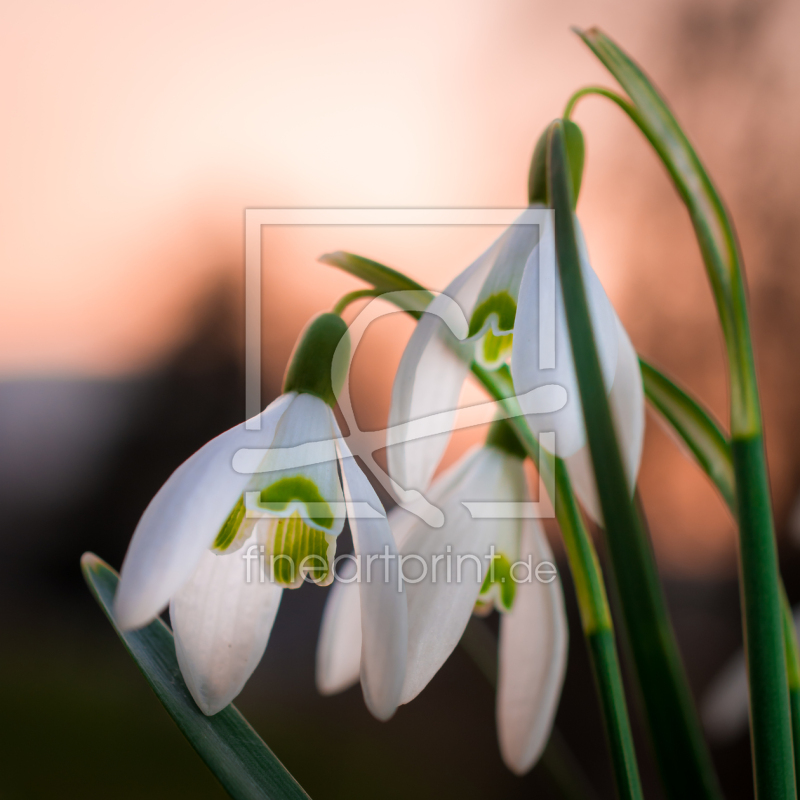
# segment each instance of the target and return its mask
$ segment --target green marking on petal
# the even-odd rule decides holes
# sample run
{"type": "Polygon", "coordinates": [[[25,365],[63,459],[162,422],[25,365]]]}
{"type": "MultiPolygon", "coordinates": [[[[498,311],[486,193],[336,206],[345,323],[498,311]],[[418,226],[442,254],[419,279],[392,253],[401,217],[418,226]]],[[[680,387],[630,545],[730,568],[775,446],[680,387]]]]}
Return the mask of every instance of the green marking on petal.
{"type": "Polygon", "coordinates": [[[487,322],[493,323],[492,327],[498,333],[505,331],[509,332],[513,331],[517,309],[516,300],[506,291],[501,291],[492,294],[477,306],[473,312],[470,323],[468,337],[476,336],[486,326],[487,322]],[[495,319],[491,320],[493,314],[495,319]]]}
{"type": "Polygon", "coordinates": [[[245,516],[245,509],[243,497],[240,497],[225,522],[222,526],[212,546],[212,550],[223,551],[228,549],[234,541],[245,516]]]}
{"type": "Polygon", "coordinates": [[[309,519],[315,524],[327,529],[332,528],[334,520],[333,513],[328,502],[324,499],[315,483],[310,478],[300,475],[280,479],[261,491],[260,500],[263,507],[267,510],[273,512],[284,511],[292,501],[298,501],[304,503],[309,514],[309,519]]]}
{"type": "Polygon", "coordinates": [[[477,602],[482,605],[488,604],[493,602],[498,611],[511,611],[516,593],[516,585],[511,572],[511,562],[504,554],[496,554],[488,570],[477,602]]]}
{"type": "Polygon", "coordinates": [[[335,553],[336,537],[310,527],[299,514],[295,513],[288,517],[275,520],[268,534],[265,551],[268,565],[275,582],[290,588],[295,588],[301,585],[306,576],[315,584],[325,586],[332,582],[334,575],[330,565],[335,553]]]}
{"type": "Polygon", "coordinates": [[[483,333],[476,346],[476,359],[484,368],[495,369],[502,365],[510,353],[513,342],[513,331],[517,308],[514,298],[506,290],[492,294],[475,309],[471,319],[468,336],[473,337],[483,333]]]}
{"type": "Polygon", "coordinates": [[[495,335],[493,331],[489,328],[479,342],[476,353],[477,360],[484,368],[491,369],[498,369],[505,361],[512,348],[513,342],[513,334],[510,333],[506,335],[500,336],[495,335]]]}

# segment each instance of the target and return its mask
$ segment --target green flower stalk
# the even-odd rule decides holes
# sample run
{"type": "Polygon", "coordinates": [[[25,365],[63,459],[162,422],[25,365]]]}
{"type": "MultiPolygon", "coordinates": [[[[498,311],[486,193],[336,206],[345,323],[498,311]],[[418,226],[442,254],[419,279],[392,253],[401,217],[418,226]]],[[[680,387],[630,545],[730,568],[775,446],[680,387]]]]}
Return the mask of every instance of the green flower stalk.
{"type": "Polygon", "coordinates": [[[626,90],[630,100],[602,91],[628,113],[653,146],[668,171],[692,221],[713,292],[726,345],[731,399],[731,447],[736,487],[740,545],[740,580],[751,703],[751,727],[756,796],[762,800],[785,800],[796,797],[794,764],[777,556],[759,398],[750,331],[742,260],[733,225],[717,190],[687,138],[664,101],[638,65],[601,31],[594,29],[578,34],[626,90]]]}

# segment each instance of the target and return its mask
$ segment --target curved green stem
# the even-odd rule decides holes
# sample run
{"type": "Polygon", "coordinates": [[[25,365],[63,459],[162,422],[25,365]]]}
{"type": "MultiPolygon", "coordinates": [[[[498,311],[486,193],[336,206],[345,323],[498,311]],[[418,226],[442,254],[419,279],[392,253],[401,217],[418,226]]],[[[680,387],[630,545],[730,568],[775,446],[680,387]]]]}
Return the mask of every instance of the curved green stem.
{"type": "Polygon", "coordinates": [[[584,97],[591,95],[597,95],[602,96],[614,102],[624,110],[627,114],[633,118],[638,114],[635,107],[625,98],[612,90],[598,86],[589,86],[576,91],[569,99],[565,107],[563,115],[563,119],[570,119],[573,111],[578,102],[584,97]]]}
{"type": "Polygon", "coordinates": [[[377,289],[365,289],[353,291],[342,296],[332,308],[332,313],[336,314],[341,316],[348,307],[353,303],[365,298],[373,298],[379,296],[383,293],[377,289]]]}

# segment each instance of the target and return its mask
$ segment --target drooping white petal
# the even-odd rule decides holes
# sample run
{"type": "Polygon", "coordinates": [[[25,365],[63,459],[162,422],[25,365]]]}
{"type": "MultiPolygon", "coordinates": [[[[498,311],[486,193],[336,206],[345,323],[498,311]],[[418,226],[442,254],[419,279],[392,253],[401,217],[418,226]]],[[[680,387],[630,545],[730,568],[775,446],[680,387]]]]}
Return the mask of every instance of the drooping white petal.
{"type": "MultiPolygon", "coordinates": [[[[525,269],[520,290],[512,354],[511,367],[516,394],[522,395],[541,385],[556,384],[565,388],[568,397],[566,405],[558,411],[545,414],[537,414],[521,400],[523,411],[529,412],[528,421],[535,433],[555,431],[555,454],[563,458],[570,456],[584,445],[586,436],[576,372],[572,355],[560,278],[556,268],[554,294],[547,290],[548,283],[540,284],[542,265],[538,263],[525,269]],[[550,314],[554,305],[555,311],[555,368],[543,368],[540,364],[540,310],[550,314]]],[[[606,388],[610,390],[616,369],[618,348],[615,311],[589,261],[582,235],[578,226],[581,267],[597,346],[606,388]]]]}
{"type": "MultiPolygon", "coordinates": [[[[645,404],[642,377],[637,354],[621,322],[616,318],[619,352],[616,372],[609,398],[610,406],[628,483],[629,490],[632,496],[638,475],[642,452],[645,426],[645,404]]],[[[583,447],[565,460],[573,486],[585,509],[598,524],[603,525],[603,519],[588,442],[583,447]]]]}
{"type": "Polygon", "coordinates": [[[293,491],[289,493],[291,500],[266,509],[258,496],[248,496],[246,504],[251,513],[263,513],[271,516],[288,517],[297,512],[309,526],[331,535],[337,535],[343,529],[344,515],[326,516],[325,503],[333,512],[344,503],[337,467],[336,437],[332,410],[324,401],[313,395],[302,393],[297,395],[282,417],[276,430],[272,444],[263,461],[258,486],[266,490],[283,480],[300,477],[310,481],[319,497],[316,502],[293,491]]]}
{"type": "Polygon", "coordinates": [[[524,497],[524,477],[521,460],[493,448],[481,448],[469,455],[458,467],[457,480],[445,479],[443,487],[437,481],[430,491],[431,501],[442,509],[446,521],[440,529],[431,529],[420,519],[405,540],[400,554],[407,560],[403,573],[415,582],[405,582],[405,590],[408,599],[409,629],[408,660],[402,702],[407,703],[419,694],[445,662],[458,643],[470,618],[490,564],[492,545],[509,534],[519,536],[520,521],[513,519],[472,519],[463,501],[520,502],[524,497]]]}
{"type": "Polygon", "coordinates": [[[213,715],[229,704],[240,692],[262,657],[275,619],[282,593],[281,587],[271,582],[267,574],[262,578],[258,534],[254,533],[242,549],[230,555],[218,556],[206,550],[196,571],[170,602],[170,615],[175,637],[176,652],[180,668],[190,692],[204,714],[213,715]]]}
{"type": "MultiPolygon", "coordinates": [[[[337,578],[328,594],[322,620],[316,655],[316,681],[319,692],[324,695],[334,694],[345,690],[359,681],[362,644],[360,598],[354,562],[347,557],[337,569],[337,578]]],[[[397,547],[401,547],[418,518],[401,507],[395,507],[386,516],[397,547]]]]}
{"type": "MultiPolygon", "coordinates": [[[[387,518],[364,518],[352,513],[349,518],[356,556],[361,560],[362,572],[359,588],[362,636],[361,661],[361,682],[366,705],[377,719],[386,720],[393,715],[398,705],[403,684],[408,633],[408,618],[405,597],[399,590],[397,576],[397,550],[387,518]],[[378,556],[370,566],[370,556],[378,556]]],[[[338,429],[339,438],[337,445],[340,457],[346,503],[367,503],[372,509],[382,511],[382,506],[372,486],[352,456],[338,429]]]]}
{"type": "MultiPolygon", "coordinates": [[[[335,580],[327,598],[322,620],[316,655],[316,683],[319,692],[325,696],[343,691],[356,683],[360,678],[362,641],[359,588],[354,567],[345,572],[344,566],[340,572],[341,579],[335,580]]],[[[353,565],[352,560],[343,563],[353,565]]]]}
{"type": "MultiPolygon", "coordinates": [[[[520,566],[515,571],[515,578],[519,579],[513,609],[501,615],[499,650],[499,674],[497,704],[497,724],[501,754],[506,765],[517,774],[524,774],[535,764],[547,743],[555,717],[566,671],[568,640],[567,620],[560,580],[556,576],[549,584],[538,580],[535,573],[536,566],[545,561],[555,563],[543,531],[537,519],[525,519],[521,550],[524,561],[530,553],[534,572],[527,583],[527,568],[520,566]]],[[[541,577],[546,580],[551,577],[542,570],[541,577]]]]}
{"type": "Polygon", "coordinates": [[[534,223],[538,207],[526,209],[504,233],[498,242],[499,246],[492,268],[483,285],[476,301],[476,307],[493,295],[502,292],[507,294],[515,301],[517,300],[524,270],[529,259],[539,240],[539,226],[534,223]]]}
{"type": "Polygon", "coordinates": [[[425,491],[450,440],[450,431],[408,441],[394,431],[397,425],[451,411],[451,426],[455,419],[460,392],[470,368],[474,346],[460,344],[436,312],[444,313],[454,300],[464,313],[462,336],[467,337],[468,322],[478,294],[502,244],[502,238],[496,242],[469,267],[452,281],[440,296],[434,299],[416,327],[405,349],[394,381],[390,408],[387,458],[390,475],[403,489],[425,491]]]}
{"type": "Polygon", "coordinates": [[[202,556],[212,544],[231,511],[253,476],[235,471],[232,466],[233,455],[241,448],[269,448],[281,416],[294,398],[293,393],[279,397],[262,412],[260,430],[248,430],[241,424],[213,439],[185,462],[172,474],[147,507],[136,528],[123,563],[114,605],[115,618],[123,631],[147,625],[165,608],[170,598],[193,574],[202,556]]]}

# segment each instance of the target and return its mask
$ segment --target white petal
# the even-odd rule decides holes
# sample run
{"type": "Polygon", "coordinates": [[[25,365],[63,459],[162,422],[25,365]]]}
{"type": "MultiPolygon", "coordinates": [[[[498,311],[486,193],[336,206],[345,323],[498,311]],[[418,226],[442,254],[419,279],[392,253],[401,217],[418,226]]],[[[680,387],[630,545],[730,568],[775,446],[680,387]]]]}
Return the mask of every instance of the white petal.
{"type": "Polygon", "coordinates": [[[403,572],[414,579],[420,577],[421,564],[408,556],[420,556],[428,567],[426,576],[417,582],[404,584],[408,599],[409,627],[408,660],[402,702],[408,703],[424,688],[444,663],[458,643],[471,616],[487,570],[492,546],[497,540],[506,538],[508,530],[519,535],[520,521],[512,519],[472,519],[462,502],[486,500],[519,502],[524,497],[524,477],[521,460],[491,448],[480,448],[459,464],[459,472],[441,484],[437,481],[431,489],[431,500],[442,509],[446,521],[440,529],[432,529],[420,520],[405,540],[401,552],[408,560],[403,572]],[[444,556],[434,563],[434,556],[444,556]]]}
{"type": "MultiPolygon", "coordinates": [[[[396,710],[403,684],[408,632],[407,608],[404,595],[399,591],[397,577],[397,551],[387,518],[358,518],[350,516],[350,524],[356,555],[361,558],[362,572],[359,588],[362,629],[361,680],[365,701],[372,714],[382,721],[390,718],[396,710]],[[368,566],[369,556],[383,556],[368,566]]],[[[345,496],[348,503],[368,503],[373,509],[382,510],[382,506],[372,486],[352,456],[344,440],[340,438],[337,445],[340,454],[345,496]]]]}
{"type": "MultiPolygon", "coordinates": [[[[613,418],[631,496],[636,484],[642,453],[645,425],[645,403],[641,371],[637,354],[622,324],[617,317],[619,353],[616,373],[609,398],[613,418]]],[[[586,511],[600,526],[604,524],[588,443],[566,460],[567,466],[573,486],[586,511]]]]}
{"type": "MultiPolygon", "coordinates": [[[[499,242],[500,246],[495,257],[494,264],[482,287],[476,302],[476,307],[495,293],[506,292],[515,302],[518,297],[523,274],[527,263],[538,242],[539,236],[539,225],[531,224],[535,213],[527,208],[504,233],[499,242]]],[[[538,210],[541,206],[533,207],[538,210]]]]}
{"type": "MultiPolygon", "coordinates": [[[[302,393],[297,395],[282,417],[275,433],[271,448],[264,458],[258,486],[264,488],[282,479],[300,475],[312,481],[325,501],[334,508],[344,503],[337,467],[336,435],[332,410],[323,400],[310,394],[302,393]]],[[[270,512],[259,505],[257,497],[255,503],[249,501],[248,508],[270,516],[287,517],[296,512],[311,526],[331,535],[336,535],[343,529],[344,515],[334,516],[331,527],[316,523],[314,518],[320,511],[299,500],[291,501],[285,508],[270,512]]]]}
{"type": "MultiPolygon", "coordinates": [[[[355,573],[355,566],[352,560],[346,558],[337,569],[337,578],[327,598],[322,620],[316,658],[316,681],[319,692],[324,695],[334,694],[345,690],[359,681],[362,643],[360,600],[357,580],[350,580],[355,573]]],[[[418,518],[399,506],[388,512],[387,518],[397,547],[401,546],[411,531],[418,518]]]]}
{"type": "MultiPolygon", "coordinates": [[[[511,366],[516,394],[523,395],[541,385],[558,384],[566,390],[568,399],[566,405],[558,411],[546,414],[536,414],[521,400],[523,411],[529,412],[528,421],[535,433],[555,431],[555,454],[565,459],[584,445],[586,437],[576,373],[573,361],[559,274],[556,269],[555,297],[544,297],[544,302],[555,305],[555,368],[540,369],[539,335],[540,305],[540,264],[525,270],[520,291],[514,334],[511,366]]],[[[616,369],[618,348],[615,312],[599,280],[591,267],[580,230],[578,226],[582,274],[587,292],[590,311],[604,379],[607,389],[611,387],[616,369]]]]}
{"type": "Polygon", "coordinates": [[[207,551],[203,554],[197,571],[171,600],[170,615],[174,633],[177,657],[185,681],[198,706],[207,715],[215,714],[226,706],[237,696],[263,656],[283,592],[280,586],[270,582],[267,575],[261,582],[261,563],[258,550],[258,537],[255,533],[241,550],[231,555],[219,556],[207,551]],[[245,557],[250,549],[254,557],[249,563],[245,557]]]}
{"type": "MultiPolygon", "coordinates": [[[[474,346],[460,345],[444,322],[434,313],[425,313],[417,325],[405,349],[394,381],[390,412],[387,456],[390,475],[403,489],[425,491],[450,440],[450,431],[404,442],[392,432],[395,426],[445,412],[452,412],[451,425],[455,420],[460,392],[470,368],[474,346]]],[[[503,238],[496,242],[444,290],[443,295],[434,299],[427,311],[434,312],[438,309],[443,313],[450,301],[455,301],[464,313],[463,336],[468,332],[468,320],[482,285],[493,264],[503,238]]]]}
{"type": "MultiPolygon", "coordinates": [[[[501,615],[497,709],[498,734],[502,757],[509,769],[520,775],[528,771],[539,758],[549,738],[555,717],[566,671],[568,643],[568,630],[561,583],[557,577],[550,583],[539,582],[534,573],[530,583],[519,582],[512,610],[501,615]]],[[[535,519],[525,519],[521,550],[524,559],[531,554],[534,571],[543,561],[555,562],[539,521],[535,519]]],[[[521,580],[526,574],[521,566],[514,572],[521,580]]]]}
{"type": "MultiPolygon", "coordinates": [[[[316,680],[318,691],[325,696],[343,691],[356,683],[360,677],[362,640],[359,584],[353,579],[351,583],[336,579],[327,598],[322,620],[316,655],[316,680]]],[[[350,579],[349,574],[341,576],[350,579]]],[[[353,564],[351,560],[344,564],[353,564]]]]}
{"type": "Polygon", "coordinates": [[[138,628],[150,623],[166,606],[170,598],[193,574],[202,556],[213,543],[221,527],[253,476],[236,472],[232,466],[233,455],[241,448],[269,448],[281,415],[294,399],[294,393],[279,397],[261,413],[261,430],[246,430],[243,423],[210,441],[176,470],[151,501],[136,528],[123,563],[114,605],[115,619],[123,630],[138,628]]]}

